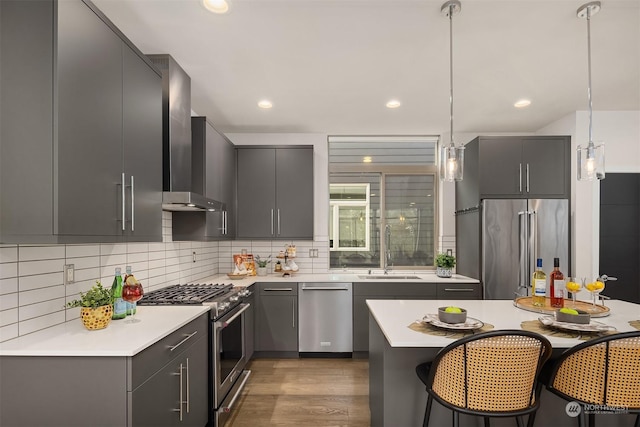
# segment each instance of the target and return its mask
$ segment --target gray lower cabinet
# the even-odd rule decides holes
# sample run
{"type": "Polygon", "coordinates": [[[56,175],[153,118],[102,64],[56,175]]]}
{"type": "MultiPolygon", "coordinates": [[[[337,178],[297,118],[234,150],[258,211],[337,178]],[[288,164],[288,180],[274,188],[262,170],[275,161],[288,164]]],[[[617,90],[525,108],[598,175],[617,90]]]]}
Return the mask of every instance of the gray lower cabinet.
{"type": "Polygon", "coordinates": [[[313,146],[291,146],[289,147],[238,147],[237,155],[237,238],[285,238],[312,239],[314,231],[313,188],[313,146]]]}
{"type": "Polygon", "coordinates": [[[91,3],[79,0],[61,1],[18,1],[0,1],[0,93],[0,218],[0,238],[5,243],[109,241],[161,241],[162,135],[161,76],[144,57],[91,3]]]}
{"type": "Polygon", "coordinates": [[[255,352],[298,352],[298,316],[297,283],[282,283],[257,283],[258,293],[258,305],[256,313],[256,327],[255,352]]]}
{"type": "Polygon", "coordinates": [[[188,347],[152,376],[139,387],[132,392],[132,426],[137,427],[147,426],[151,427],[160,426],[185,426],[202,427],[206,425],[208,420],[208,340],[205,333],[189,347],[188,347]]]}
{"type": "Polygon", "coordinates": [[[369,348],[369,311],[365,301],[368,299],[435,299],[437,295],[436,284],[430,283],[412,283],[400,282],[394,283],[363,282],[359,283],[354,283],[353,310],[353,349],[354,353],[361,352],[368,352],[369,348]]]}
{"type": "Polygon", "coordinates": [[[85,356],[63,357],[25,357],[3,356],[0,360],[0,425],[17,427],[54,425],[74,427],[95,426],[205,426],[208,419],[208,314],[206,313],[132,357],[91,357],[85,356]]]}
{"type": "Polygon", "coordinates": [[[191,191],[225,204],[225,209],[212,212],[183,212],[177,211],[173,213],[173,240],[205,241],[230,239],[235,237],[235,219],[236,155],[235,146],[209,123],[205,117],[191,117],[192,135],[192,182],[191,191]]]}

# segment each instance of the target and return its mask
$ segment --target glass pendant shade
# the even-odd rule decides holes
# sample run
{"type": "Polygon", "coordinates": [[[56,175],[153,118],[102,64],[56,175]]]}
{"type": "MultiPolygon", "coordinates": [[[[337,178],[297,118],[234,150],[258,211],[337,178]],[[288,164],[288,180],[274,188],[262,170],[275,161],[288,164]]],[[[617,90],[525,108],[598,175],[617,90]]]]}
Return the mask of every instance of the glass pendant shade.
{"type": "Polygon", "coordinates": [[[579,180],[588,181],[601,180],[605,178],[604,160],[605,160],[604,151],[604,144],[595,145],[592,141],[587,146],[583,147],[578,144],[577,151],[577,179],[579,180]]]}
{"type": "Polygon", "coordinates": [[[455,146],[453,143],[442,147],[440,151],[440,176],[441,180],[450,182],[463,180],[464,152],[464,146],[455,146]]]}

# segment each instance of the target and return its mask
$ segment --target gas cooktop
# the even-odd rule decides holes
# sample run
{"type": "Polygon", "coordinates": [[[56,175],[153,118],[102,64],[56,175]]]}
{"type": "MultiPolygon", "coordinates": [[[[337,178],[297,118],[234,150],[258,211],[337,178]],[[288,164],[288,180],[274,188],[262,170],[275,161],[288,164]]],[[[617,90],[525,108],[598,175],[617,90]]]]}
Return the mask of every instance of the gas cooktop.
{"type": "Polygon", "coordinates": [[[221,297],[233,291],[233,285],[215,284],[177,284],[146,293],[142,299],[137,303],[140,305],[189,305],[187,304],[200,305],[221,297]]]}

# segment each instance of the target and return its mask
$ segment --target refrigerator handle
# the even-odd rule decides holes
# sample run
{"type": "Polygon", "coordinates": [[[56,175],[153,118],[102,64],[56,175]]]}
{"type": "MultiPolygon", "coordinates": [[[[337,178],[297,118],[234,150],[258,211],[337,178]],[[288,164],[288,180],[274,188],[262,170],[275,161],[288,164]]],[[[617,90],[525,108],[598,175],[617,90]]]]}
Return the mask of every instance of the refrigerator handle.
{"type": "MultiPolygon", "coordinates": [[[[533,273],[534,267],[536,264],[536,258],[538,253],[537,248],[537,214],[535,210],[533,210],[528,212],[529,220],[528,232],[529,234],[529,242],[528,249],[529,255],[528,272],[528,276],[531,277],[533,273]]],[[[530,280],[528,286],[531,287],[530,280]]]]}
{"type": "Polygon", "coordinates": [[[519,275],[518,292],[515,294],[519,294],[522,289],[525,289],[525,297],[528,280],[528,235],[529,237],[528,228],[528,218],[529,216],[527,211],[523,211],[518,213],[519,233],[518,232],[519,240],[519,275]]]}

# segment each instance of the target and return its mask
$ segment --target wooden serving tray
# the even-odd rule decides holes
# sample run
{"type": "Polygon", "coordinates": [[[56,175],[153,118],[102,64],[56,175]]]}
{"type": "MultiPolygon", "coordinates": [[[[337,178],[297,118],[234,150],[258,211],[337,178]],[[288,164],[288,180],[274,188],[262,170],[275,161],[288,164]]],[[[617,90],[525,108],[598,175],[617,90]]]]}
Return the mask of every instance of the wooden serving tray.
{"type": "MultiPolygon", "coordinates": [[[[533,305],[532,297],[519,297],[514,302],[515,306],[521,309],[533,312],[547,314],[553,314],[558,309],[551,307],[549,298],[545,298],[545,303],[544,307],[538,307],[533,305]]],[[[603,305],[597,305],[594,307],[592,303],[583,301],[576,301],[575,309],[582,310],[587,312],[594,318],[609,316],[610,312],[609,308],[603,305]]],[[[572,300],[565,299],[564,307],[570,308],[574,308],[572,300]]]]}

